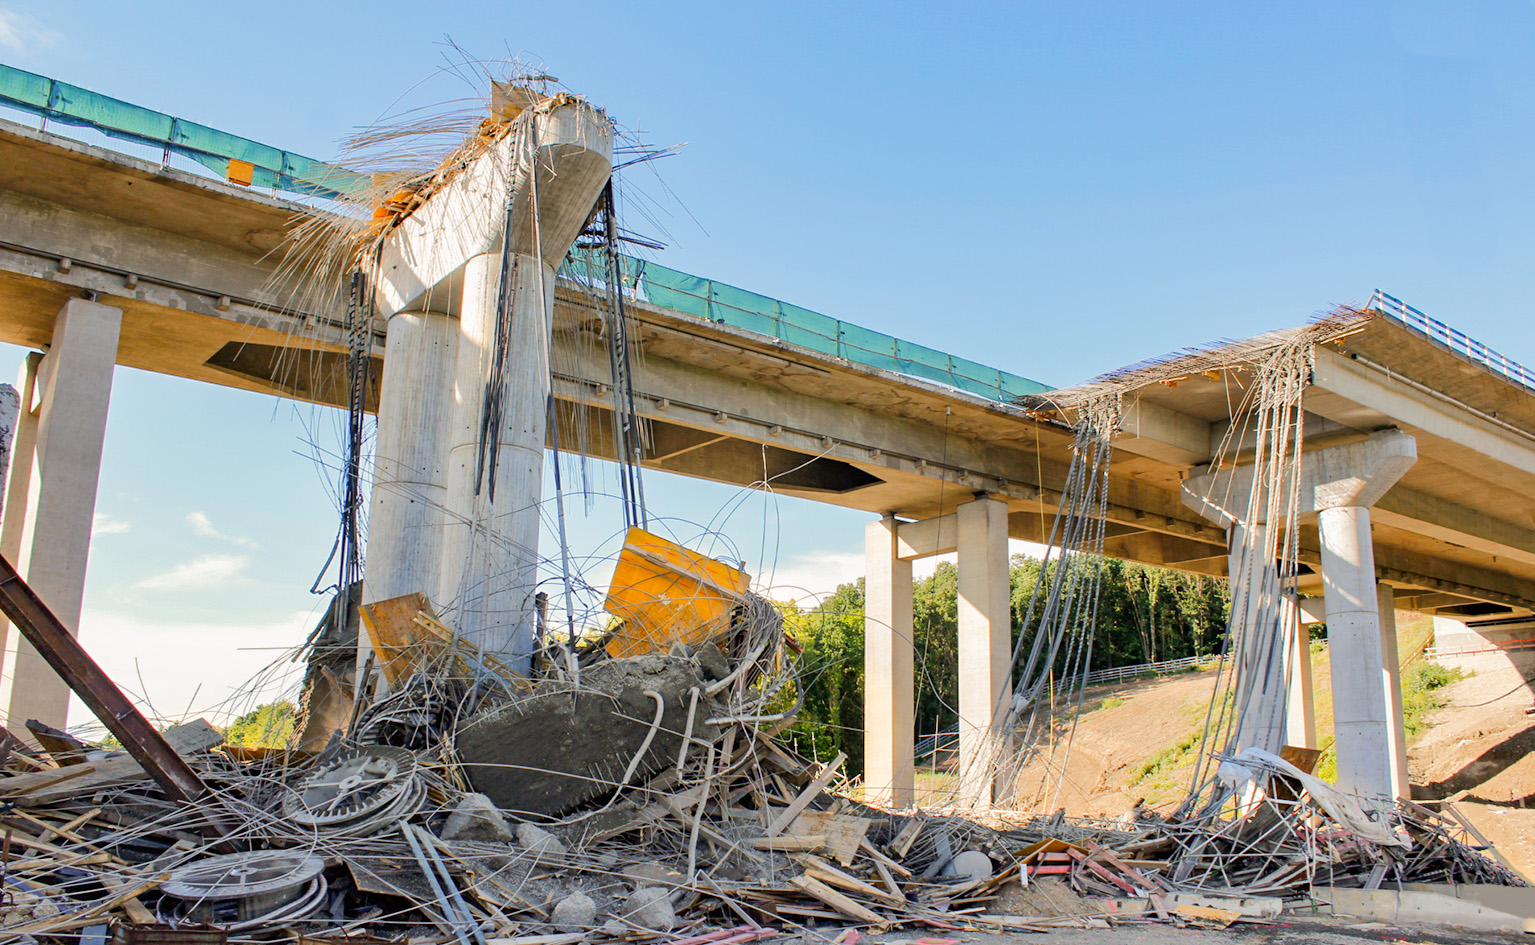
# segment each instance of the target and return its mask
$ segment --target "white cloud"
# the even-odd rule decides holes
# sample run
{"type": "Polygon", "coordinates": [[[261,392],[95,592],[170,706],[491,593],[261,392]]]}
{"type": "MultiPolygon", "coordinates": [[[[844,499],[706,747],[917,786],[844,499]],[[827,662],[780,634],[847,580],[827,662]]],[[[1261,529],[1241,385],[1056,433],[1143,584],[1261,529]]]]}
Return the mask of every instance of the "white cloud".
{"type": "Polygon", "coordinates": [[[803,608],[812,607],[835,591],[838,586],[855,581],[864,576],[865,568],[864,556],[860,553],[832,551],[814,551],[796,555],[787,563],[756,576],[758,587],[753,589],[775,600],[793,601],[803,608]]]}
{"type": "Polygon", "coordinates": [[[209,587],[235,579],[248,568],[251,562],[248,556],[234,555],[208,554],[175,566],[168,571],[139,581],[135,586],[140,589],[161,590],[185,590],[209,587]]]}
{"type": "MultiPolygon", "coordinates": [[[[864,576],[866,564],[863,554],[854,552],[816,551],[797,555],[771,573],[766,571],[758,576],[754,590],[776,600],[794,602],[804,609],[813,607],[843,584],[853,582],[864,576]]],[[[952,552],[913,560],[913,580],[929,578],[942,562],[955,563],[958,556],[952,552]]],[[[1045,545],[1009,539],[1009,555],[1025,554],[1037,558],[1043,556],[1045,545]]]]}
{"type": "MultiPolygon", "coordinates": [[[[320,617],[317,612],[299,612],[265,623],[225,625],[154,620],[145,621],[117,613],[87,609],[81,616],[79,641],[125,693],[145,707],[146,713],[164,721],[177,721],[202,716],[219,725],[259,704],[283,697],[292,697],[304,671],[303,664],[289,662],[287,649],[301,644],[320,617]]],[[[68,719],[74,726],[91,726],[96,720],[77,698],[72,701],[68,719]]]]}
{"type": "Polygon", "coordinates": [[[118,519],[107,513],[94,513],[91,534],[93,538],[99,536],[125,533],[131,530],[131,523],[124,520],[118,519]]]}
{"type": "Polygon", "coordinates": [[[53,46],[61,37],[60,33],[45,26],[32,17],[6,8],[0,8],[0,46],[18,52],[26,52],[53,46]]]}
{"type": "Polygon", "coordinates": [[[256,542],[248,538],[225,535],[216,529],[207,515],[200,511],[195,511],[186,515],[186,520],[190,523],[195,534],[201,537],[211,538],[253,548],[259,547],[256,542]]]}

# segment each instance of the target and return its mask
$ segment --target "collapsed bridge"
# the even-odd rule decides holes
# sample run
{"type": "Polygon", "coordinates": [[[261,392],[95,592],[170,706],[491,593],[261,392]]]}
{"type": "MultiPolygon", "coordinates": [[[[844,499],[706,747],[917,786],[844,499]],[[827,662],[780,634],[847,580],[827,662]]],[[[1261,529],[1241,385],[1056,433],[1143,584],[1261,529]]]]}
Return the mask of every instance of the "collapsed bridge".
{"type": "MultiPolygon", "coordinates": [[[[1073,435],[1043,386],[763,297],[657,266],[631,263],[622,284],[643,362],[635,366],[633,410],[642,423],[641,466],[740,485],[773,480],[776,491],[872,513],[867,547],[867,784],[897,804],[911,801],[913,725],[910,571],[914,558],[957,551],[960,576],[960,709],[963,751],[977,753],[996,734],[1011,652],[1006,540],[1046,541],[1071,468],[1073,435]]],[[[0,340],[36,349],[23,370],[23,403],[0,547],[71,629],[77,629],[112,367],[116,364],[335,406],[346,406],[347,317],[338,305],[299,305],[275,288],[279,250],[303,207],[237,183],[237,155],[199,151],[231,179],[215,180],[9,123],[0,126],[0,340]]],[[[1302,399],[1303,466],[1372,488],[1334,489],[1300,513],[1293,586],[1295,619],[1352,623],[1349,691],[1362,699],[1338,741],[1390,747],[1346,786],[1367,795],[1401,793],[1405,769],[1389,621],[1394,609],[1417,610],[1489,635],[1516,633],[1535,613],[1535,396],[1524,368],[1385,296],[1376,297],[1352,332],[1317,346],[1302,399]],[[1389,457],[1390,481],[1375,469],[1389,457]]],[[[1241,418],[1231,412],[1255,354],[1285,341],[1282,334],[1114,375],[1124,402],[1107,474],[1105,554],[1215,576],[1230,571],[1229,518],[1186,499],[1241,418]]],[[[578,278],[550,276],[559,260],[543,257],[549,309],[549,390],[564,415],[588,417],[589,437],[561,447],[617,460],[610,362],[593,340],[603,318],[578,278]]],[[[369,325],[364,345],[371,369],[364,407],[379,411],[405,331],[430,322],[444,338],[462,337],[471,284],[459,259],[369,325]]],[[[13,631],[7,638],[0,690],[9,726],[31,717],[62,724],[66,693],[13,631]]],[[[1293,707],[1286,742],[1311,746],[1301,660],[1287,677],[1293,707]]]]}

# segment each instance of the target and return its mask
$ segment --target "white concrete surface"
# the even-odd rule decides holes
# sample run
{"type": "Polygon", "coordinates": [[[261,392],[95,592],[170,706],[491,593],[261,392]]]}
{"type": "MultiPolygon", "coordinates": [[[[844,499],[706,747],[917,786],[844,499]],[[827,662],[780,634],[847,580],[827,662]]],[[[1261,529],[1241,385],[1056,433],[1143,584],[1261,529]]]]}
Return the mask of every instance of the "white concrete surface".
{"type": "Polygon", "coordinates": [[[511,338],[505,350],[503,409],[494,475],[487,452],[484,471],[479,468],[484,393],[495,355],[496,311],[500,273],[500,254],[486,254],[470,260],[464,275],[464,299],[448,446],[447,509],[439,589],[435,597],[447,622],[472,643],[520,668],[529,665],[534,639],[539,520],[549,387],[548,355],[555,272],[533,257],[513,255],[511,338]]]}
{"type": "Polygon", "coordinates": [[[364,603],[420,592],[433,599],[439,591],[447,499],[447,456],[448,422],[453,412],[453,393],[460,333],[458,320],[442,313],[400,312],[389,318],[386,363],[380,390],[364,603]]]}

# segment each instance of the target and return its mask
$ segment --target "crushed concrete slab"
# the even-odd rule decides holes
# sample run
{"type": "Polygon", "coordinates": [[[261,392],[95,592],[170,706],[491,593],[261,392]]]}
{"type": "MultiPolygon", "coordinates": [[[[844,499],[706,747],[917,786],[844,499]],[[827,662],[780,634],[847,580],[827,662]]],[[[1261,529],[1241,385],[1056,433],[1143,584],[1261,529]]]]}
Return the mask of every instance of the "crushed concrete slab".
{"type": "MultiPolygon", "coordinates": [[[[690,691],[705,685],[697,660],[672,656],[652,655],[603,662],[583,672],[579,690],[561,681],[546,681],[525,698],[468,720],[456,733],[456,747],[472,786],[504,810],[556,817],[612,790],[651,732],[657,704],[646,692],[656,692],[665,703],[661,721],[633,777],[638,781],[674,763],[686,728],[690,691]]],[[[718,730],[702,722],[720,707],[704,700],[696,711],[692,737],[704,744],[718,736],[718,730]]]]}

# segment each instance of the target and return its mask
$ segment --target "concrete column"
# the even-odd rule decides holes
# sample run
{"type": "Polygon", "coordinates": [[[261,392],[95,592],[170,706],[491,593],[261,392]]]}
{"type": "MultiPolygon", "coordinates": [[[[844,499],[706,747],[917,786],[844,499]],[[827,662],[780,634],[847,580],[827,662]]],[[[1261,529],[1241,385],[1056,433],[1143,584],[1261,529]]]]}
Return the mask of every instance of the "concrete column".
{"type": "Polygon", "coordinates": [[[894,807],[910,807],[914,802],[914,761],[915,723],[912,562],[898,557],[897,521],[888,514],[882,520],[866,525],[865,628],[865,799],[894,807]]]}
{"type": "Polygon", "coordinates": [[[1387,738],[1390,748],[1393,777],[1397,797],[1410,798],[1404,711],[1402,702],[1401,667],[1395,617],[1394,592],[1387,584],[1377,584],[1377,608],[1379,617],[1382,658],[1382,683],[1388,718],[1387,738]]]}
{"type": "Polygon", "coordinates": [[[1300,748],[1314,749],[1318,747],[1316,729],[1313,673],[1308,630],[1293,592],[1284,595],[1282,609],[1287,638],[1285,671],[1288,691],[1286,702],[1285,743],[1300,748]]]}
{"type": "Polygon", "coordinates": [[[1333,684],[1338,787],[1385,807],[1397,793],[1392,750],[1387,734],[1389,714],[1382,677],[1382,637],[1368,508],[1355,505],[1321,509],[1318,518],[1333,684]]]}
{"type": "Polygon", "coordinates": [[[526,673],[530,667],[536,624],[535,603],[543,462],[550,386],[549,361],[556,271],[533,256],[512,254],[510,339],[505,351],[503,409],[494,477],[488,462],[476,495],[476,481],[485,387],[490,378],[495,349],[501,255],[494,253],[472,257],[466,265],[448,454],[447,500],[449,525],[445,528],[438,599],[464,638],[526,673]]]}
{"type": "Polygon", "coordinates": [[[5,492],[3,512],[0,516],[0,555],[15,565],[20,565],[23,532],[32,477],[40,413],[35,407],[38,373],[43,356],[41,352],[30,352],[24,360],[18,385],[21,403],[5,492]]]}
{"type": "MultiPolygon", "coordinates": [[[[71,633],[78,633],[86,569],[111,388],[122,318],[122,309],[78,299],[69,300],[56,317],[50,349],[40,365],[41,405],[18,570],[71,633]]],[[[7,631],[3,676],[0,680],[0,704],[6,710],[6,726],[15,732],[30,718],[61,728],[65,725],[70,690],[13,627],[7,631]]]]}
{"type": "Polygon", "coordinates": [[[986,807],[994,802],[993,767],[1002,759],[1010,740],[1000,728],[1002,700],[1008,686],[1011,646],[1007,503],[981,494],[973,501],[958,507],[958,669],[960,797],[964,803],[986,807]]]}
{"type": "Polygon", "coordinates": [[[439,593],[447,497],[447,423],[453,412],[453,391],[459,342],[459,321],[442,313],[400,312],[389,318],[384,372],[380,389],[364,602],[369,603],[418,592],[434,599],[439,593]]]}

